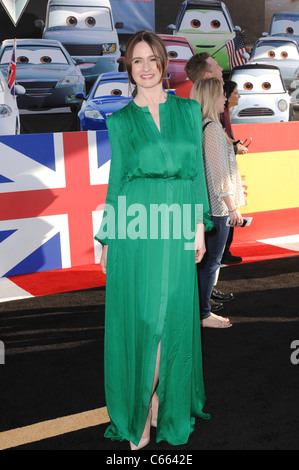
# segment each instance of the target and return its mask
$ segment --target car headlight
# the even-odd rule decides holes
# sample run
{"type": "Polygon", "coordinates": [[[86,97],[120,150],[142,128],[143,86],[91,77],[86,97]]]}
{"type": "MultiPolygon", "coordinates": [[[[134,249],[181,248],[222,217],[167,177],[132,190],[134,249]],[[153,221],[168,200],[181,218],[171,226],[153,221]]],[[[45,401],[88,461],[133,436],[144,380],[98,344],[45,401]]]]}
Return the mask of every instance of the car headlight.
{"type": "Polygon", "coordinates": [[[285,112],[288,108],[288,103],[284,100],[280,100],[278,103],[278,107],[281,112],[285,112]]]}
{"type": "Polygon", "coordinates": [[[3,118],[8,117],[12,114],[12,110],[8,105],[2,104],[0,106],[0,118],[3,118]]]}
{"type": "Polygon", "coordinates": [[[107,44],[102,44],[102,50],[103,54],[108,53],[114,53],[116,50],[116,43],[105,43],[107,44]]]}
{"type": "Polygon", "coordinates": [[[104,120],[104,118],[100,112],[96,110],[86,110],[84,113],[86,118],[101,120],[104,120]]]}
{"type": "Polygon", "coordinates": [[[72,85],[70,84],[78,83],[79,79],[80,78],[76,75],[69,75],[71,76],[67,76],[62,80],[61,85],[72,85]]]}

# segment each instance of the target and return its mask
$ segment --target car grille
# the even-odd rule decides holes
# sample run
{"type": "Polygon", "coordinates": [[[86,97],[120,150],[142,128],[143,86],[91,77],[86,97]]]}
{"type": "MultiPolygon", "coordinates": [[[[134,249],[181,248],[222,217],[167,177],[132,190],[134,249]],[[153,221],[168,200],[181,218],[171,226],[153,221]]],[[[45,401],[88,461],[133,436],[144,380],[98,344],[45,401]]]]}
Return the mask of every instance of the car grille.
{"type": "Polygon", "coordinates": [[[29,91],[36,90],[41,90],[39,91],[55,88],[58,82],[56,81],[42,81],[38,82],[34,81],[18,81],[18,84],[23,86],[26,90],[31,90],[29,91]]]}
{"type": "Polygon", "coordinates": [[[274,111],[268,108],[248,108],[239,112],[238,115],[240,117],[255,117],[270,116],[274,116],[274,111]]]}
{"type": "Polygon", "coordinates": [[[97,56],[102,55],[102,48],[101,44],[80,45],[78,44],[63,44],[71,56],[97,56]]]}

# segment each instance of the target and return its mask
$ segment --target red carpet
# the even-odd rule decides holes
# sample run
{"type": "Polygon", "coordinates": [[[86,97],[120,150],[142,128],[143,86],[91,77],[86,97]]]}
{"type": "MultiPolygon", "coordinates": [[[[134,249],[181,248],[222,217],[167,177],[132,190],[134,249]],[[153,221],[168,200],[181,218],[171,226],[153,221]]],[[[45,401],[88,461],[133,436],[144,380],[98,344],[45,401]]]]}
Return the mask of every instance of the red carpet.
{"type": "MultiPolygon", "coordinates": [[[[9,280],[16,289],[20,288],[24,291],[17,293],[15,298],[20,297],[33,296],[35,297],[52,294],[75,291],[105,286],[106,276],[102,273],[100,265],[93,264],[60,270],[48,271],[10,277],[9,280]]],[[[242,263],[250,263],[299,255],[299,251],[293,249],[289,249],[266,243],[256,242],[234,243],[231,248],[232,255],[243,257],[242,263]]],[[[11,295],[6,298],[3,294],[0,301],[10,300],[11,295]]]]}
{"type": "Polygon", "coordinates": [[[242,263],[250,263],[259,261],[263,261],[271,259],[275,259],[289,257],[296,255],[299,255],[299,252],[293,251],[277,246],[263,243],[255,241],[257,242],[248,242],[245,244],[233,244],[231,251],[234,256],[241,256],[243,260],[242,263]]]}
{"type": "Polygon", "coordinates": [[[105,285],[106,278],[103,274],[99,265],[87,265],[67,269],[42,272],[10,277],[10,280],[20,287],[34,296],[39,296],[52,294],[86,289],[93,288],[105,285]]]}

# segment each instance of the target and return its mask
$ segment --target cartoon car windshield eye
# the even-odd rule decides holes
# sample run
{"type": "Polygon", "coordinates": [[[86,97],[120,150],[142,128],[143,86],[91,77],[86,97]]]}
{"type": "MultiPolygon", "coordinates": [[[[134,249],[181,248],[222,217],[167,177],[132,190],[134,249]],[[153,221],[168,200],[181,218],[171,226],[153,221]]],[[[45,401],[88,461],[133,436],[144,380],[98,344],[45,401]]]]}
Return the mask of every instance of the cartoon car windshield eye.
{"type": "Polygon", "coordinates": [[[271,36],[287,34],[288,35],[293,35],[298,36],[299,34],[299,16],[297,19],[290,16],[289,18],[285,17],[286,18],[280,17],[274,18],[271,29],[271,36]]]}
{"type": "Polygon", "coordinates": [[[29,58],[26,56],[22,55],[17,57],[17,62],[20,63],[29,63],[29,58]]]}
{"type": "Polygon", "coordinates": [[[66,20],[66,24],[69,26],[74,27],[76,26],[78,22],[76,17],[74,16],[68,16],[66,20]]]}
{"type": "Polygon", "coordinates": [[[178,45],[171,45],[167,46],[166,44],[167,53],[169,58],[173,59],[184,60],[188,60],[192,57],[193,53],[191,49],[188,47],[186,47],[178,45]]]}
{"type": "Polygon", "coordinates": [[[111,16],[109,10],[98,8],[100,9],[92,10],[87,7],[72,7],[72,9],[68,9],[63,6],[56,6],[55,8],[53,7],[49,12],[48,29],[60,27],[64,29],[66,25],[72,28],[84,29],[89,28],[96,28],[104,30],[112,30],[111,16]]]}
{"type": "Polygon", "coordinates": [[[235,80],[238,85],[239,90],[240,94],[249,93],[258,93],[273,92],[278,93],[284,91],[280,76],[278,75],[263,73],[258,76],[248,74],[244,73],[242,74],[240,73],[235,75],[235,80]]]}
{"type": "Polygon", "coordinates": [[[180,29],[181,32],[185,30],[189,31],[193,29],[198,33],[215,33],[215,31],[220,32],[230,32],[229,26],[227,21],[222,11],[200,10],[191,10],[186,12],[181,24],[180,29]]]}
{"type": "MultiPolygon", "coordinates": [[[[50,49],[37,47],[32,46],[30,49],[28,48],[17,47],[17,62],[25,64],[26,63],[30,64],[51,63],[68,64],[67,60],[64,54],[60,48],[56,48],[54,47],[50,49]]],[[[11,50],[8,47],[4,52],[1,58],[1,63],[5,63],[10,61],[11,50]]]]}
{"type": "Polygon", "coordinates": [[[273,59],[278,60],[291,59],[298,60],[299,58],[298,50],[295,43],[293,43],[290,41],[281,42],[277,41],[268,41],[260,41],[257,45],[254,51],[253,56],[254,60],[265,58],[273,59]]]}
{"type": "Polygon", "coordinates": [[[131,93],[130,88],[128,83],[121,82],[115,81],[110,81],[106,83],[105,84],[100,82],[95,91],[93,97],[95,98],[103,96],[119,96],[130,97],[131,93]]]}
{"type": "Polygon", "coordinates": [[[85,24],[89,27],[94,27],[96,24],[96,19],[94,17],[90,16],[88,16],[85,20],[85,24]]]}

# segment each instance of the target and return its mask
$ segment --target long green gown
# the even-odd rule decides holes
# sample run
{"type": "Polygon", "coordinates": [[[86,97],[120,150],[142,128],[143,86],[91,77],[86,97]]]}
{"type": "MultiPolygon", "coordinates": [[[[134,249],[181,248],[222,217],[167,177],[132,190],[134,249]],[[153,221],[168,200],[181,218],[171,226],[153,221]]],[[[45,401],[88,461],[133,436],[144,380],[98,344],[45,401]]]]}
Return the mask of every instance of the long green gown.
{"type": "Polygon", "coordinates": [[[191,207],[194,213],[196,204],[203,205],[203,216],[197,215],[192,218],[192,231],[197,223],[204,223],[206,232],[214,226],[210,218],[202,155],[202,122],[200,105],[195,101],[174,96],[169,94],[165,103],[160,104],[160,132],[147,107],[139,107],[133,100],[124,108],[108,118],[107,123],[112,153],[108,189],[102,225],[95,239],[108,246],[106,285],[105,338],[105,390],[107,407],[111,422],[104,435],[114,440],[128,440],[137,445],[143,432],[148,412],[153,382],[158,346],[161,341],[161,348],[158,389],[159,403],[158,421],[156,438],[158,442],[165,439],[171,445],[185,444],[194,428],[196,416],[207,420],[209,415],[202,411],[206,401],[203,376],[199,306],[194,244],[188,250],[186,243],[191,243],[186,221],[181,212],[181,224],[175,211],[164,212],[158,220],[151,215],[151,208],[164,205],[174,208],[191,207]],[[116,224],[112,219],[107,207],[114,207],[116,224]]]}

